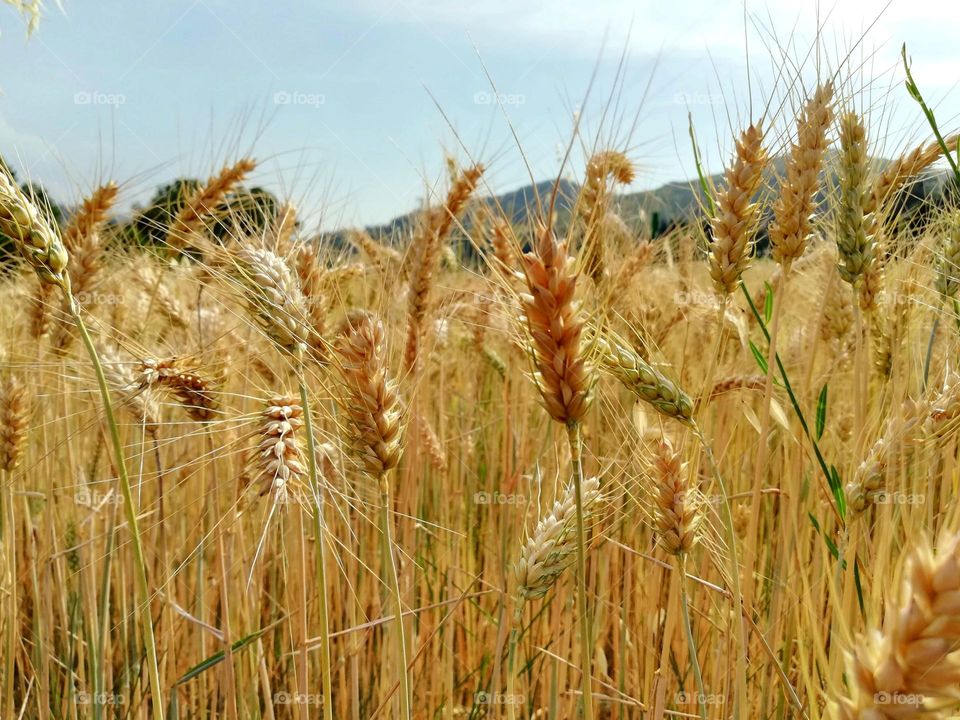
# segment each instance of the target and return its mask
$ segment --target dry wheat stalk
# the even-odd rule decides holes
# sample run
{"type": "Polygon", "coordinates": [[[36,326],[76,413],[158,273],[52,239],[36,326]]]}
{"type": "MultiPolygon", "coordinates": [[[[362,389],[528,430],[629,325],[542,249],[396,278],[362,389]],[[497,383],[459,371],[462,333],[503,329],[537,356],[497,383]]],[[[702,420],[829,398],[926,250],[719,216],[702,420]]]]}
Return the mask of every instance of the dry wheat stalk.
{"type": "Polygon", "coordinates": [[[738,390],[763,390],[765,386],[765,376],[761,375],[735,375],[715,382],[709,394],[699,400],[698,405],[728,393],[738,390]]]}
{"type": "Polygon", "coordinates": [[[712,240],[710,244],[709,265],[711,277],[718,293],[729,295],[735,290],[741,276],[749,264],[755,234],[759,221],[761,205],[753,200],[759,189],[768,159],[763,143],[762,125],[758,123],[744,130],[736,142],[735,159],[725,172],[725,185],[716,195],[717,212],[711,219],[712,240]]]}
{"type": "Polygon", "coordinates": [[[70,285],[66,273],[69,256],[58,233],[27,195],[17,186],[6,170],[0,168],[0,233],[12,238],[20,254],[34,269],[43,283],[64,287],[70,285]]]}
{"type": "Polygon", "coordinates": [[[381,272],[398,268],[402,261],[402,256],[396,250],[376,241],[367,231],[358,229],[348,232],[348,240],[366,256],[369,261],[381,272]]]}
{"type": "Polygon", "coordinates": [[[171,392],[178,400],[192,419],[199,422],[210,421],[218,415],[218,406],[215,395],[215,382],[193,370],[179,369],[180,362],[178,358],[173,357],[164,359],[148,358],[141,362],[136,376],[139,387],[143,389],[158,387],[171,392]]]}
{"type": "Polygon", "coordinates": [[[148,266],[137,270],[133,276],[135,281],[149,298],[151,303],[158,308],[162,317],[169,325],[181,329],[188,329],[190,322],[179,301],[170,291],[158,272],[148,266]]]}
{"type": "MultiPolygon", "coordinates": [[[[103,253],[101,230],[118,195],[118,187],[111,182],[96,189],[83,203],[79,211],[75,214],[63,235],[64,244],[70,256],[68,270],[73,294],[80,306],[88,312],[100,303],[96,291],[103,265],[103,253]]],[[[58,316],[51,343],[55,351],[62,355],[68,352],[75,337],[73,324],[66,308],[58,316]]]]}
{"type": "Polygon", "coordinates": [[[960,537],[955,535],[942,542],[935,553],[925,542],[911,552],[901,574],[899,596],[890,599],[881,625],[859,636],[847,653],[847,687],[831,704],[832,716],[838,720],[904,720],[921,717],[937,720],[955,716],[952,711],[960,701],[960,662],[956,653],[960,648],[960,537]]]}
{"type": "Polygon", "coordinates": [[[110,211],[116,202],[119,192],[118,186],[112,181],[98,187],[87,197],[83,201],[80,208],[73,216],[63,233],[63,242],[68,252],[72,253],[81,251],[83,243],[87,237],[99,231],[107,220],[110,211]]]}
{"type": "Polygon", "coordinates": [[[612,299],[623,298],[629,289],[632,281],[641,270],[649,264],[653,255],[654,247],[651,242],[642,242],[636,248],[621,264],[617,271],[613,285],[612,299]]]}
{"type": "Polygon", "coordinates": [[[0,470],[10,472],[17,468],[24,454],[28,420],[29,399],[26,388],[17,376],[7,375],[0,383],[0,470]]]}
{"type": "Polygon", "coordinates": [[[273,243],[272,248],[278,255],[283,256],[288,255],[292,244],[292,239],[296,231],[298,222],[295,204],[289,201],[282,204],[278,210],[275,222],[273,243]]]}
{"type": "Polygon", "coordinates": [[[427,212],[426,216],[413,240],[410,251],[416,254],[409,285],[407,334],[404,356],[404,369],[409,372],[416,368],[432,282],[438,259],[454,222],[462,213],[476,188],[484,169],[482,165],[477,164],[460,174],[449,190],[444,206],[427,212]]]}
{"type": "Polygon", "coordinates": [[[203,220],[213,212],[256,166],[256,162],[249,158],[243,158],[233,165],[224,167],[218,174],[211,177],[206,183],[195,190],[185,201],[168,228],[166,239],[167,246],[179,251],[192,241],[203,238],[204,230],[203,220]]]}
{"type": "MultiPolygon", "coordinates": [[[[520,598],[527,600],[543,597],[566,569],[574,563],[576,551],[575,517],[576,509],[574,483],[568,483],[560,497],[556,500],[550,513],[540,519],[533,533],[521,548],[520,556],[514,568],[520,598]]],[[[582,481],[581,490],[585,521],[596,516],[602,498],[597,477],[582,481]]]]}
{"type": "Polygon", "coordinates": [[[874,242],[869,230],[870,223],[864,209],[868,202],[867,176],[869,169],[866,129],[860,117],[854,112],[847,112],[840,119],[840,137],[841,157],[839,177],[839,199],[836,240],[841,262],[838,267],[841,277],[856,288],[874,261],[874,242]]]}
{"type": "Polygon", "coordinates": [[[421,415],[416,415],[414,419],[419,433],[420,440],[426,448],[429,461],[432,468],[440,473],[445,473],[447,469],[447,461],[445,451],[443,445],[429,421],[421,415]]]}
{"type": "Polygon", "coordinates": [[[514,254],[511,249],[512,245],[512,232],[509,225],[505,219],[497,217],[493,220],[490,241],[494,257],[500,270],[508,276],[512,276],[515,272],[514,254]]]}
{"type": "Polygon", "coordinates": [[[798,139],[791,148],[786,165],[786,175],[781,184],[779,196],[773,207],[774,219],[769,231],[773,259],[786,267],[803,255],[812,231],[811,219],[816,209],[815,200],[820,181],[819,176],[828,142],[827,135],[832,119],[833,84],[829,82],[818,87],[813,96],[807,102],[797,122],[798,139]]]}
{"type": "Polygon", "coordinates": [[[37,278],[35,281],[36,285],[30,296],[28,315],[30,335],[35,339],[40,339],[49,331],[51,316],[50,310],[54,299],[55,287],[37,278]]]}
{"type": "Polygon", "coordinates": [[[385,362],[384,329],[381,321],[365,312],[348,317],[335,345],[339,359],[338,366],[346,393],[343,405],[350,423],[349,444],[365,472],[375,478],[381,478],[399,463],[403,447],[403,411],[396,385],[389,376],[385,362]]]}
{"type": "Polygon", "coordinates": [[[538,228],[536,248],[520,257],[529,293],[520,294],[520,303],[531,343],[535,372],[534,379],[542,397],[545,408],[552,418],[568,426],[579,422],[588,407],[592,389],[592,370],[586,361],[581,344],[584,325],[575,296],[577,276],[565,242],[558,242],[550,228],[542,226],[538,228]]]}

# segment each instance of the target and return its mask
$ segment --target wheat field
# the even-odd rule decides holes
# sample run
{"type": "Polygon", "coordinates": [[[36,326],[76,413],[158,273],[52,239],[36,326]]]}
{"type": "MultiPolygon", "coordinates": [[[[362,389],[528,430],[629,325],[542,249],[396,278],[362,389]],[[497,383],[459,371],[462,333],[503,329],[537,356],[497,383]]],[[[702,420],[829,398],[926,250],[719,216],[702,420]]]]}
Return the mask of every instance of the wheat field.
{"type": "Polygon", "coordinates": [[[960,702],[960,477],[957,430],[960,420],[960,227],[958,137],[929,110],[904,54],[905,101],[917,107],[919,144],[872,136],[876,111],[845,70],[796,73],[735,130],[727,169],[719,180],[700,175],[700,217],[656,236],[622,220],[619,198],[634,179],[639,158],[597,141],[565,207],[558,192],[540,195],[521,223],[492,200],[484,159],[465,150],[406,231],[378,238],[359,228],[334,235],[311,232],[288,201],[253,226],[232,199],[259,167],[253,157],[232,158],[150,223],[155,243],[130,243],[118,218],[124,178],[102,178],[75,211],[59,220],[5,169],[0,176],[0,234],[10,241],[0,286],[0,715],[5,718],[797,718],[851,720],[954,717],[960,702]],[[903,201],[915,183],[934,174],[945,179],[942,194],[912,207],[903,201]]]}

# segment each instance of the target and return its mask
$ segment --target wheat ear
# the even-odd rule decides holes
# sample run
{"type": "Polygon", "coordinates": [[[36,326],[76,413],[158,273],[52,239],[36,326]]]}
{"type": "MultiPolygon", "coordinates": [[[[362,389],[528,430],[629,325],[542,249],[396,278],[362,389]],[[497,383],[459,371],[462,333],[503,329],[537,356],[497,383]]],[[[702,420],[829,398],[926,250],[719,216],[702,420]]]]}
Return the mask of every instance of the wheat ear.
{"type": "Polygon", "coordinates": [[[608,178],[617,184],[628,185],[633,182],[635,175],[633,165],[623,152],[608,150],[595,153],[587,163],[586,179],[577,204],[577,210],[585,222],[585,232],[582,244],[582,264],[585,271],[596,283],[605,276],[604,223],[610,204],[610,189],[608,185],[608,178]]]}
{"type": "Polygon", "coordinates": [[[768,159],[763,144],[764,137],[761,123],[757,123],[744,130],[736,141],[734,162],[725,171],[725,185],[716,195],[717,212],[711,219],[711,230],[712,238],[709,250],[709,267],[714,286],[719,293],[729,295],[734,291],[751,258],[755,233],[759,223],[760,206],[754,199],[759,189],[768,159]]]}
{"type": "Polygon", "coordinates": [[[426,216],[412,242],[410,252],[415,253],[408,295],[408,316],[406,342],[404,354],[404,369],[409,372],[416,368],[433,278],[439,256],[455,220],[461,215],[478,184],[484,169],[482,165],[477,164],[460,174],[451,187],[442,207],[427,212],[426,216]]]}
{"type": "Polygon", "coordinates": [[[18,467],[24,453],[28,422],[29,397],[25,386],[17,376],[7,375],[0,383],[0,470],[10,473],[18,467]]]}
{"type": "Polygon", "coordinates": [[[616,378],[640,399],[651,405],[660,413],[686,423],[692,422],[693,416],[694,404],[690,397],[674,383],[644,360],[640,355],[611,334],[597,342],[601,367],[616,378]]]}
{"type": "Polygon", "coordinates": [[[198,422],[207,422],[216,418],[219,413],[215,387],[216,383],[195,370],[182,368],[182,361],[177,356],[163,359],[147,358],[141,362],[137,375],[137,382],[140,389],[161,388],[173,394],[181,404],[190,418],[198,422]]]}
{"type": "Polygon", "coordinates": [[[819,177],[824,156],[828,143],[827,135],[833,116],[832,104],[834,88],[831,82],[818,87],[813,96],[807,102],[797,122],[798,141],[791,147],[786,163],[786,175],[781,184],[779,196],[773,206],[774,218],[769,231],[773,259],[786,267],[803,255],[812,231],[811,219],[815,210],[815,200],[820,181],[819,177]]]}
{"type": "MultiPolygon", "coordinates": [[[[574,486],[572,482],[566,485],[562,494],[555,502],[550,512],[540,519],[534,531],[521,548],[520,555],[514,567],[514,574],[520,598],[526,600],[541,598],[547,593],[564,571],[574,564],[576,552],[576,507],[574,486]]],[[[602,497],[598,478],[594,477],[583,481],[581,489],[585,519],[592,519],[597,511],[602,497]]]]}
{"type": "Polygon", "coordinates": [[[854,112],[847,112],[840,119],[840,145],[839,202],[836,240],[840,259],[838,269],[842,278],[852,286],[858,287],[864,275],[869,271],[874,259],[874,242],[869,230],[868,216],[865,211],[869,202],[867,184],[867,175],[869,168],[866,129],[859,115],[854,112]]]}
{"type": "Polygon", "coordinates": [[[243,158],[233,165],[224,167],[218,174],[211,177],[206,183],[195,190],[185,201],[168,227],[166,242],[171,249],[182,250],[193,240],[204,237],[204,219],[211,214],[256,166],[256,162],[249,158],[243,158]]]}
{"type": "Polygon", "coordinates": [[[831,704],[831,714],[837,720],[903,720],[920,717],[936,720],[955,716],[952,711],[960,700],[956,690],[960,679],[960,665],[956,652],[960,647],[960,537],[955,535],[942,542],[936,553],[925,543],[911,551],[903,569],[898,596],[891,598],[881,625],[859,636],[847,652],[847,687],[831,704]]]}

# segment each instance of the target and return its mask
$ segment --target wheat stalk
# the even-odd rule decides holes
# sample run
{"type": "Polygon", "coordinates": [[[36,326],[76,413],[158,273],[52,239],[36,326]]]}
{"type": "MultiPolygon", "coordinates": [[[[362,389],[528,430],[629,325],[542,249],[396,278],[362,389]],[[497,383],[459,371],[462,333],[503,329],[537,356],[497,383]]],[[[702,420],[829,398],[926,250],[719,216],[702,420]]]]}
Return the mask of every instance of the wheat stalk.
{"type": "Polygon", "coordinates": [[[17,376],[7,374],[0,383],[0,470],[9,473],[18,468],[24,453],[28,422],[29,395],[25,386],[17,376]]]}
{"type": "Polygon", "coordinates": [[[216,418],[219,413],[216,397],[215,382],[193,369],[183,369],[181,360],[175,356],[163,359],[147,358],[142,361],[137,371],[137,382],[140,389],[159,388],[169,391],[181,404],[189,417],[198,422],[207,422],[216,418]]]}
{"type": "Polygon", "coordinates": [[[477,164],[460,174],[449,190],[443,206],[428,212],[412,242],[410,252],[414,253],[414,264],[411,272],[408,299],[408,316],[406,342],[404,354],[404,369],[409,372],[416,368],[431,288],[438,257],[442,250],[455,220],[460,216],[474,192],[484,170],[483,165],[477,164]]]}

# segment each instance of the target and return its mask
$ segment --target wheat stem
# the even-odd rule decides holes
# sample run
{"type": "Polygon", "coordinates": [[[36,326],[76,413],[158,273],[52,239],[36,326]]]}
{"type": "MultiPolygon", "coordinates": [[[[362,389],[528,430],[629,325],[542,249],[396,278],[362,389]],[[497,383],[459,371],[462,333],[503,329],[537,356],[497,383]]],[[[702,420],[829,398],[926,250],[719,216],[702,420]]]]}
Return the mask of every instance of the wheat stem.
{"type": "Polygon", "coordinates": [[[395,560],[391,516],[391,497],[387,475],[383,473],[379,478],[381,513],[381,549],[391,591],[394,597],[395,610],[394,623],[396,650],[400,664],[400,718],[408,720],[412,718],[410,705],[411,697],[407,668],[408,664],[408,652],[402,614],[402,601],[398,573],[395,560]]]}
{"type": "Polygon", "coordinates": [[[304,428],[307,440],[311,488],[314,502],[314,525],[317,547],[317,568],[319,588],[320,616],[321,670],[322,678],[324,718],[333,718],[329,614],[328,603],[328,585],[326,571],[326,542],[323,512],[324,502],[317,466],[317,451],[304,368],[304,353],[301,349],[299,353],[299,392],[303,408],[304,428]]]}
{"type": "Polygon", "coordinates": [[[687,583],[686,564],[686,557],[681,557],[679,562],[681,605],[682,615],[695,681],[698,691],[698,706],[701,719],[707,720],[705,701],[706,695],[694,637],[689,614],[689,602],[686,587],[687,583]]]}
{"type": "Polygon", "coordinates": [[[151,691],[152,711],[155,718],[164,718],[163,702],[150,604],[151,599],[146,572],[146,565],[138,522],[124,456],[122,441],[114,412],[107,381],[95,347],[83,320],[67,281],[63,287],[64,297],[90,359],[97,379],[114,453],[123,501],[125,518],[130,530],[136,567],[139,614],[143,632],[151,691]]]}
{"type": "Polygon", "coordinates": [[[567,425],[571,457],[573,486],[576,506],[577,588],[577,601],[579,612],[583,706],[583,720],[593,720],[592,678],[592,641],[591,620],[586,597],[585,537],[584,516],[582,490],[582,447],[581,426],[579,422],[574,422],[567,425]]]}

